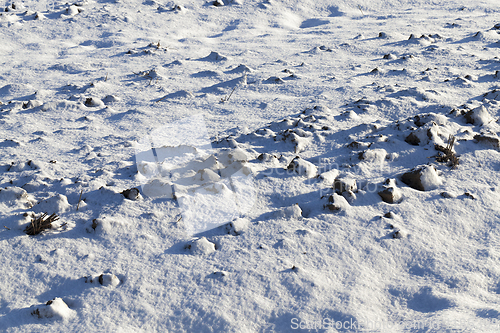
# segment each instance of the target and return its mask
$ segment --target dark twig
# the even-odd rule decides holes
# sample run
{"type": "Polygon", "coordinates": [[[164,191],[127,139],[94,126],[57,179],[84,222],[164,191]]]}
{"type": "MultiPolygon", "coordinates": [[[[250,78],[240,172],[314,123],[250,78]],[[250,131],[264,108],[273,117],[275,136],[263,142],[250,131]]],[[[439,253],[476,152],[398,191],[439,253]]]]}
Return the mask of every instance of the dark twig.
{"type": "Polygon", "coordinates": [[[224,97],[225,98],[221,98],[221,102],[223,103],[229,101],[229,100],[236,88],[236,86],[235,86],[229,95],[224,97]]]}
{"type": "Polygon", "coordinates": [[[80,195],[76,210],[78,211],[82,196],[83,190],[82,188],[80,195]]]}
{"type": "Polygon", "coordinates": [[[168,95],[165,95],[165,96],[157,100],[155,103],[158,103],[166,98],[168,95]]]}
{"type": "Polygon", "coordinates": [[[363,16],[365,16],[364,12],[362,10],[360,5],[358,5],[358,8],[361,12],[363,16]]]}

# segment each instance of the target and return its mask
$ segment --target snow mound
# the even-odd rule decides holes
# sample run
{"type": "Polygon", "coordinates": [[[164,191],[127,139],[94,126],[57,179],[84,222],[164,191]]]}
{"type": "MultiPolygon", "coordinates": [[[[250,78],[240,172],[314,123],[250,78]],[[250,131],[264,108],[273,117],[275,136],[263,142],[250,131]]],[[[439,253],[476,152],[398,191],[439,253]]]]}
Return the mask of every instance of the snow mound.
{"type": "Polygon", "coordinates": [[[98,98],[94,97],[90,97],[85,99],[84,105],[88,107],[104,107],[105,105],[103,101],[98,98]]]}
{"type": "Polygon", "coordinates": [[[334,181],[333,186],[337,194],[342,194],[342,193],[347,191],[356,192],[357,190],[357,183],[355,179],[344,177],[340,178],[336,178],[334,181]]]}
{"type": "Polygon", "coordinates": [[[369,149],[364,152],[361,157],[361,160],[368,163],[381,164],[387,159],[387,153],[385,149],[369,149]]]}
{"type": "Polygon", "coordinates": [[[106,95],[102,100],[105,105],[106,103],[106,105],[115,103],[120,101],[122,100],[118,97],[113,95],[106,95]]]}
{"type": "Polygon", "coordinates": [[[44,20],[48,18],[42,13],[38,12],[37,12],[34,15],[34,20],[41,20],[39,21],[44,20]]]}
{"type": "Polygon", "coordinates": [[[65,303],[61,298],[57,297],[52,300],[47,302],[44,306],[38,307],[30,314],[35,315],[39,318],[53,318],[57,319],[66,320],[70,319],[76,315],[76,311],[70,309],[66,303],[65,303]]]}
{"type": "Polygon", "coordinates": [[[235,162],[246,162],[248,159],[247,153],[242,149],[241,148],[237,148],[235,149],[228,149],[221,151],[221,152],[218,156],[219,161],[226,166],[235,162]]]}
{"type": "Polygon", "coordinates": [[[420,180],[425,191],[431,190],[436,188],[443,183],[442,182],[442,181],[437,173],[437,172],[435,168],[431,166],[428,166],[422,169],[420,175],[420,180]]]}
{"type": "Polygon", "coordinates": [[[23,104],[23,109],[30,109],[44,105],[43,104],[43,102],[39,100],[29,100],[28,102],[23,104]]]}
{"type": "Polygon", "coordinates": [[[484,125],[492,121],[493,119],[492,117],[486,108],[482,105],[466,113],[465,116],[467,123],[468,123],[480,126],[484,125]]]}
{"type": "Polygon", "coordinates": [[[490,134],[492,133],[488,134],[478,134],[474,136],[474,140],[490,148],[493,148],[497,150],[500,150],[500,138],[495,134],[490,134]]]}
{"type": "Polygon", "coordinates": [[[350,205],[346,198],[342,195],[340,195],[336,193],[335,193],[330,196],[328,200],[329,202],[326,206],[326,208],[333,212],[343,211],[347,210],[350,206],[350,205]]]}
{"type": "Polygon", "coordinates": [[[33,207],[33,210],[36,212],[59,213],[58,214],[64,213],[70,210],[71,206],[68,202],[67,196],[59,194],[44,201],[42,201],[33,207]]]}
{"type": "Polygon", "coordinates": [[[249,73],[253,72],[254,70],[246,65],[242,64],[241,64],[236,67],[226,72],[226,73],[231,74],[249,73]]]}
{"type": "Polygon", "coordinates": [[[340,174],[339,170],[335,169],[334,169],[327,171],[319,175],[320,179],[322,179],[324,183],[326,183],[330,185],[333,185],[335,180],[339,175],[340,174]]]}
{"type": "Polygon", "coordinates": [[[84,193],[82,199],[89,205],[103,206],[106,205],[117,205],[123,202],[124,198],[123,194],[118,193],[112,190],[105,187],[102,187],[97,190],[88,193],[84,193]]]}
{"type": "Polygon", "coordinates": [[[99,277],[99,283],[104,286],[110,286],[115,287],[119,285],[120,281],[114,274],[106,273],[108,274],[101,274],[99,277]]]}
{"type": "Polygon", "coordinates": [[[248,227],[249,221],[246,219],[242,218],[238,218],[233,221],[229,223],[226,225],[226,229],[228,233],[234,235],[238,235],[244,232],[248,227]]]}
{"type": "Polygon", "coordinates": [[[79,14],[83,9],[75,5],[71,5],[64,11],[65,15],[64,14],[60,16],[64,18],[66,16],[64,15],[71,16],[73,16],[79,14]]]}
{"type": "Polygon", "coordinates": [[[279,162],[278,158],[275,155],[267,153],[263,153],[259,155],[257,159],[262,162],[265,163],[278,164],[279,162]]]}
{"type": "Polygon", "coordinates": [[[290,163],[287,168],[289,170],[293,171],[302,176],[309,178],[315,177],[317,174],[317,167],[313,164],[297,156],[290,163]]]}
{"type": "Polygon", "coordinates": [[[228,57],[225,56],[220,54],[220,53],[212,51],[208,56],[201,58],[198,60],[204,61],[215,62],[219,62],[228,60],[228,57]]]}
{"type": "Polygon", "coordinates": [[[24,209],[31,208],[36,202],[33,197],[28,194],[26,190],[18,187],[7,187],[0,190],[0,203],[13,208],[19,208],[24,209]]]}
{"type": "Polygon", "coordinates": [[[222,73],[218,71],[209,70],[206,70],[191,74],[191,77],[198,78],[217,78],[221,76],[222,74],[222,73]]]}
{"type": "Polygon", "coordinates": [[[288,219],[297,219],[301,217],[302,217],[302,210],[298,204],[294,204],[294,205],[287,207],[285,207],[278,211],[277,216],[280,217],[288,219]]]}
{"type": "Polygon", "coordinates": [[[126,198],[133,201],[138,200],[140,200],[142,197],[138,188],[132,188],[130,189],[124,190],[124,191],[120,193],[123,194],[125,198],[126,198]]]}
{"type": "Polygon", "coordinates": [[[193,255],[207,255],[212,253],[215,252],[216,248],[215,249],[215,244],[209,241],[204,237],[195,240],[190,244],[187,247],[193,255]]]}
{"type": "Polygon", "coordinates": [[[0,147],[4,148],[9,147],[16,147],[24,145],[20,142],[15,140],[10,139],[6,139],[1,142],[0,143],[0,147]]]}
{"type": "Polygon", "coordinates": [[[119,286],[120,282],[119,278],[115,275],[111,273],[103,273],[103,274],[96,276],[92,276],[86,277],[85,283],[98,283],[103,286],[109,286],[114,287],[119,286]]]}
{"type": "MultiPolygon", "coordinates": [[[[483,100],[500,100],[500,89],[494,89],[484,94],[483,95],[483,100]]],[[[498,70],[496,74],[495,76],[497,76],[498,70]]]]}
{"type": "Polygon", "coordinates": [[[172,184],[167,181],[160,179],[154,179],[147,183],[148,184],[143,184],[142,189],[144,194],[149,197],[153,198],[157,198],[161,197],[170,199],[174,197],[173,196],[172,184]]]}
{"type": "Polygon", "coordinates": [[[422,191],[427,191],[432,190],[436,188],[443,183],[442,181],[437,173],[436,169],[432,166],[428,165],[417,167],[406,173],[402,177],[402,181],[409,186],[415,189],[422,191]]]}
{"type": "Polygon", "coordinates": [[[224,89],[231,88],[235,89],[237,87],[247,86],[247,76],[246,74],[242,76],[241,77],[226,81],[201,89],[202,92],[209,93],[222,93],[220,94],[226,93],[224,89]]]}
{"type": "Polygon", "coordinates": [[[398,188],[397,188],[395,179],[387,179],[384,185],[383,186],[383,190],[379,191],[378,193],[381,198],[384,202],[391,203],[389,204],[397,203],[401,200],[402,196],[402,191],[398,188]]]}
{"type": "Polygon", "coordinates": [[[33,93],[33,89],[31,85],[27,84],[21,84],[15,83],[13,84],[8,84],[0,88],[0,97],[5,98],[9,97],[11,98],[15,96],[23,95],[31,93],[33,93]]]}
{"type": "Polygon", "coordinates": [[[168,7],[168,8],[163,5],[161,5],[158,7],[158,11],[161,12],[167,12],[182,13],[186,11],[186,9],[184,6],[176,4],[172,5],[174,6],[168,7]]]}
{"type": "Polygon", "coordinates": [[[195,96],[192,92],[185,90],[181,90],[176,92],[168,94],[159,99],[159,101],[163,100],[176,99],[190,99],[195,97],[195,96]]]}
{"type": "Polygon", "coordinates": [[[202,169],[197,172],[195,176],[193,176],[193,180],[196,182],[203,184],[212,182],[216,182],[220,180],[220,176],[216,173],[210,169],[202,169]]]}
{"type": "Polygon", "coordinates": [[[26,163],[21,161],[16,162],[12,162],[8,169],[9,172],[13,171],[18,172],[26,170],[32,170],[41,169],[41,164],[40,162],[32,161],[31,160],[27,162],[26,163]]]}
{"type": "Polygon", "coordinates": [[[284,84],[285,82],[284,80],[279,77],[275,76],[273,76],[263,81],[262,82],[262,83],[267,84],[284,84]]]}
{"type": "Polygon", "coordinates": [[[87,222],[86,227],[87,232],[92,233],[96,233],[106,235],[110,235],[118,233],[123,231],[125,232],[129,225],[129,221],[123,217],[105,216],[100,216],[100,217],[87,222]]]}

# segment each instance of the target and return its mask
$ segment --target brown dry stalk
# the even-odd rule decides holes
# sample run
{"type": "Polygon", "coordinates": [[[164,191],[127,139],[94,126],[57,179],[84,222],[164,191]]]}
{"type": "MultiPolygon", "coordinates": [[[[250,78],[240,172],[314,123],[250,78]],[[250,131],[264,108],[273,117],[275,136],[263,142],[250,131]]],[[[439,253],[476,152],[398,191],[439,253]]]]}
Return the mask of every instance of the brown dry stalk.
{"type": "Polygon", "coordinates": [[[38,234],[47,229],[51,229],[51,223],[58,220],[60,218],[54,213],[48,217],[47,218],[48,213],[43,213],[38,217],[33,217],[31,223],[25,229],[26,234],[31,235],[33,236],[38,234]]]}
{"type": "Polygon", "coordinates": [[[228,96],[227,94],[224,98],[221,98],[221,102],[223,103],[229,101],[230,98],[234,92],[237,87],[236,85],[228,96]]]}
{"type": "Polygon", "coordinates": [[[83,190],[82,188],[80,195],[76,210],[78,211],[82,196],[83,192],[83,190]]]}
{"type": "Polygon", "coordinates": [[[448,141],[448,143],[446,147],[441,146],[437,144],[435,145],[435,149],[443,153],[444,155],[441,154],[436,157],[436,161],[444,163],[451,162],[451,165],[453,169],[457,167],[459,164],[459,159],[453,151],[453,147],[456,138],[452,135],[450,135],[448,141]]]}

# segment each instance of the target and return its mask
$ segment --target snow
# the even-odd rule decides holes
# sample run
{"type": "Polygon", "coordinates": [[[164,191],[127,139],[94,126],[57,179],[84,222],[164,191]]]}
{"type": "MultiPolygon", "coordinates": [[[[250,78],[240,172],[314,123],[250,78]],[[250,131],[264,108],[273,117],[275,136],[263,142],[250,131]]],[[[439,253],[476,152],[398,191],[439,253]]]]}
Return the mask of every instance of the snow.
{"type": "Polygon", "coordinates": [[[302,215],[302,210],[298,204],[297,203],[285,208],[280,209],[276,215],[277,217],[281,217],[287,219],[297,219],[301,217],[302,215]]]}
{"type": "Polygon", "coordinates": [[[317,167],[313,164],[297,156],[290,163],[287,168],[288,170],[292,170],[296,172],[297,174],[308,177],[309,178],[315,177],[317,174],[317,167]]]}
{"type": "Polygon", "coordinates": [[[45,306],[39,307],[33,310],[33,314],[41,318],[54,318],[61,319],[66,321],[75,315],[75,311],[69,308],[67,304],[60,298],[57,297],[52,300],[48,301],[45,306]]]}
{"type": "Polygon", "coordinates": [[[426,166],[422,171],[420,177],[420,182],[421,180],[423,186],[426,191],[431,190],[436,188],[440,185],[442,184],[442,180],[439,177],[437,173],[435,168],[431,166],[426,166]]]}
{"type": "Polygon", "coordinates": [[[499,84],[500,8],[498,1],[368,0],[345,1],[335,0],[231,0],[205,1],[95,0],[75,2],[28,0],[0,3],[0,267],[0,331],[11,332],[283,332],[300,331],[327,332],[498,332],[500,303],[499,239],[500,195],[500,88],[499,84]],[[44,213],[60,217],[38,235],[29,236],[23,231],[44,213]]]}
{"type": "Polygon", "coordinates": [[[249,221],[246,219],[242,218],[238,218],[226,225],[226,230],[227,228],[228,233],[232,234],[236,236],[242,233],[247,229],[249,225],[249,221]]]}
{"type": "Polygon", "coordinates": [[[203,237],[193,241],[188,247],[193,255],[207,255],[212,253],[215,252],[215,244],[209,241],[204,237],[203,237]]]}
{"type": "Polygon", "coordinates": [[[5,205],[12,207],[25,208],[31,208],[35,202],[34,201],[33,197],[29,195],[25,189],[17,187],[7,187],[0,189],[0,204],[5,205]]]}
{"type": "Polygon", "coordinates": [[[96,276],[91,276],[84,278],[86,279],[85,283],[93,283],[97,284],[98,283],[103,286],[109,286],[114,287],[119,286],[120,282],[119,278],[115,275],[111,273],[103,273],[103,274],[96,276]]]}
{"type": "Polygon", "coordinates": [[[467,122],[477,125],[482,126],[487,124],[493,120],[487,109],[482,105],[468,112],[465,116],[467,120],[467,122]]]}
{"type": "Polygon", "coordinates": [[[34,212],[54,212],[60,214],[69,211],[71,207],[66,196],[60,194],[42,201],[33,207],[34,212]]]}

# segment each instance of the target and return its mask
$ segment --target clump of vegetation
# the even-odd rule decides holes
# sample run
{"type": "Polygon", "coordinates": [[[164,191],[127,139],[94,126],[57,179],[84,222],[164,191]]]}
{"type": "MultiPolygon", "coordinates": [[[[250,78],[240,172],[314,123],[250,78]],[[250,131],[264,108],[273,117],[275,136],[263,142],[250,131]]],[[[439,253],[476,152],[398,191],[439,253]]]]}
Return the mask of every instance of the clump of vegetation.
{"type": "Polygon", "coordinates": [[[455,137],[451,135],[450,134],[448,141],[448,143],[446,147],[441,146],[437,144],[435,145],[435,149],[442,153],[436,157],[436,161],[443,163],[450,163],[453,170],[454,169],[459,165],[459,159],[453,151],[453,146],[455,141],[455,137]]]}
{"type": "Polygon", "coordinates": [[[25,233],[32,236],[39,234],[43,231],[51,228],[51,223],[58,220],[60,218],[54,213],[50,215],[49,217],[47,213],[43,213],[38,217],[34,216],[32,219],[31,223],[24,229],[25,233]]]}

